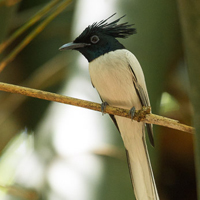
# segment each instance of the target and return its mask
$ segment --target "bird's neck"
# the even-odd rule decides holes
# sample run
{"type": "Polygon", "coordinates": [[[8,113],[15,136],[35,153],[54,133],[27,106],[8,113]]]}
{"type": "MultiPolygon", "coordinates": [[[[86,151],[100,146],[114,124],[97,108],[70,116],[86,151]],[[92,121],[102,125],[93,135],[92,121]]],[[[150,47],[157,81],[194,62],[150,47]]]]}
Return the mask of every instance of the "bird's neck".
{"type": "Polygon", "coordinates": [[[112,41],[112,43],[108,42],[102,45],[97,45],[92,48],[88,49],[87,48],[79,49],[79,52],[84,55],[86,59],[87,59],[89,63],[90,62],[99,57],[103,55],[112,51],[114,51],[120,49],[125,49],[125,47],[120,43],[116,40],[112,41]]]}

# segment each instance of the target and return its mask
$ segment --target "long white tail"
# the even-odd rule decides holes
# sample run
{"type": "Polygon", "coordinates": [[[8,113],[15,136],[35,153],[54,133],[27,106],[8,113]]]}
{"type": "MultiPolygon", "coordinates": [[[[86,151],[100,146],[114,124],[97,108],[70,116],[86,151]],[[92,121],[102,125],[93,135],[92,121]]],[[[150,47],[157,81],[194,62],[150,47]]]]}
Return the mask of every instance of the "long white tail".
{"type": "Polygon", "coordinates": [[[139,123],[131,120],[123,119],[116,117],[118,118],[117,120],[121,134],[127,153],[128,162],[130,171],[131,179],[135,195],[137,200],[159,200],[159,198],[153,174],[149,157],[145,139],[145,128],[143,123],[139,123]]]}
{"type": "Polygon", "coordinates": [[[147,150],[146,143],[143,139],[143,144],[142,144],[145,152],[144,153],[142,156],[143,152],[139,154],[132,155],[132,153],[128,153],[131,151],[126,150],[128,163],[130,172],[131,179],[135,195],[137,200],[159,200],[159,196],[158,195],[156,186],[152,170],[151,165],[149,158],[149,156],[147,150]]]}

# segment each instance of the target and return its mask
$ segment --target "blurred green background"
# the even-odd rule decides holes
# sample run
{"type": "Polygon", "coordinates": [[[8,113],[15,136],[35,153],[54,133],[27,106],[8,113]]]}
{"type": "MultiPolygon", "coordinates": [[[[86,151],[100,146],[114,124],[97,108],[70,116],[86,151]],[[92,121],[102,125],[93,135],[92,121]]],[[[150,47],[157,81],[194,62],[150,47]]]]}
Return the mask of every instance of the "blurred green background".
{"type": "MultiPolygon", "coordinates": [[[[65,0],[35,0],[0,0],[0,81],[39,89],[93,101],[100,102],[98,95],[91,85],[86,60],[76,52],[59,52],[58,48],[62,45],[75,39],[85,27],[94,22],[104,19],[117,12],[113,19],[126,15],[121,21],[135,24],[138,33],[125,40],[120,40],[128,49],[136,55],[143,69],[151,102],[153,113],[176,119],[187,125],[195,125],[197,133],[195,139],[190,134],[163,127],[154,126],[154,132],[156,143],[155,148],[149,147],[150,155],[160,198],[162,200],[197,200],[196,180],[200,175],[199,137],[200,129],[199,119],[200,113],[199,98],[200,56],[200,24],[199,19],[200,3],[194,1],[189,3],[185,0],[174,1],[170,0],[155,1],[141,0],[130,1],[92,0],[69,1],[65,0]],[[194,157],[196,160],[196,176],[194,157]]],[[[26,97],[19,95],[0,92],[0,199],[5,200],[81,200],[109,200],[134,199],[123,145],[119,133],[108,116],[88,110],[26,97]]]]}

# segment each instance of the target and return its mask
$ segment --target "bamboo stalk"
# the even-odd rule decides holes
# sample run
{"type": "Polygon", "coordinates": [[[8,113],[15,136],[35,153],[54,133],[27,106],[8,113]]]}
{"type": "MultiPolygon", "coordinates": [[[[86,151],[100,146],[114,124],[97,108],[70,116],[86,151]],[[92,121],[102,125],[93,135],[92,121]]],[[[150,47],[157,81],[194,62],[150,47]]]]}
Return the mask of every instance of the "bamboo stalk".
{"type": "Polygon", "coordinates": [[[187,62],[188,72],[189,77],[190,81],[190,91],[189,89],[192,104],[194,109],[194,116],[193,121],[196,131],[194,139],[195,158],[196,172],[197,186],[197,190],[198,200],[200,200],[200,106],[199,102],[200,96],[200,68],[199,66],[200,62],[200,36],[199,32],[200,28],[200,22],[199,18],[200,8],[200,1],[194,1],[191,3],[186,0],[178,0],[178,4],[182,31],[184,48],[185,58],[187,62]]]}

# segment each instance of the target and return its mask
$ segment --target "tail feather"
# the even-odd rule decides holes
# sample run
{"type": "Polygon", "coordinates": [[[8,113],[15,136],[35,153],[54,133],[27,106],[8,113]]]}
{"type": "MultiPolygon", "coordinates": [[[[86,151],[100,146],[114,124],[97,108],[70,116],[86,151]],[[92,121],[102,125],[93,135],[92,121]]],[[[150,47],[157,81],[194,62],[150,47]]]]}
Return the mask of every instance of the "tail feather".
{"type": "Polygon", "coordinates": [[[138,200],[159,200],[159,196],[158,195],[156,186],[150,161],[146,144],[145,140],[145,136],[143,136],[141,141],[135,141],[131,148],[132,149],[126,149],[128,164],[130,172],[131,180],[136,198],[138,200]]]}
{"type": "Polygon", "coordinates": [[[157,189],[154,177],[153,170],[152,169],[150,160],[147,147],[146,142],[144,136],[143,139],[143,144],[146,152],[146,156],[148,161],[149,171],[150,169],[150,174],[152,181],[154,197],[155,200],[159,200],[158,192],[157,189]]]}

